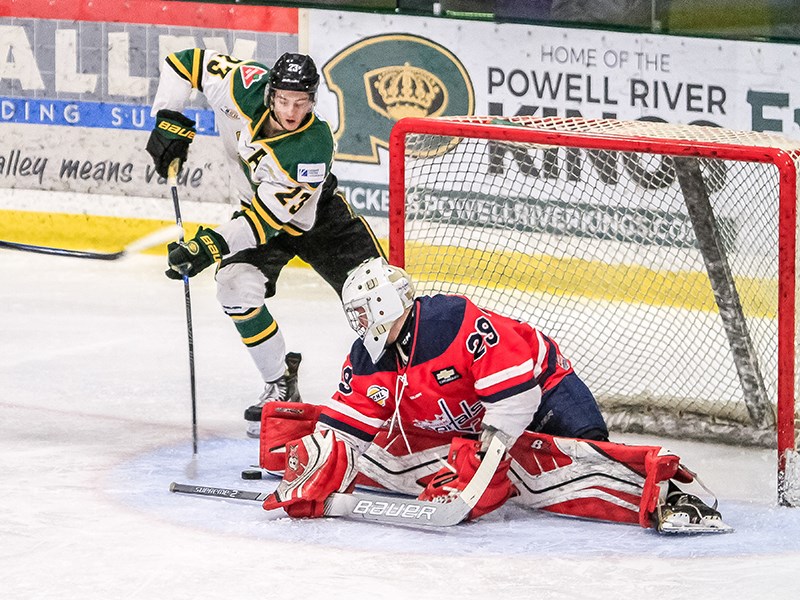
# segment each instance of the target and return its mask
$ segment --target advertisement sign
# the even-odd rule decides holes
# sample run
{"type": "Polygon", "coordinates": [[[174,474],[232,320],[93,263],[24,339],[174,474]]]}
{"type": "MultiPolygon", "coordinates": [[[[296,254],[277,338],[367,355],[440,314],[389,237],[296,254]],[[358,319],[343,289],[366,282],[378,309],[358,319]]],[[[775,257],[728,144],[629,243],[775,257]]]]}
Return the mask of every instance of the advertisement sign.
{"type": "Polygon", "coordinates": [[[732,129],[775,132],[800,140],[800,56],[792,46],[771,43],[727,41],[515,24],[497,24],[475,21],[434,20],[408,16],[347,13],[311,10],[308,19],[309,50],[325,73],[327,86],[320,95],[319,107],[332,123],[339,146],[338,174],[345,180],[358,181],[377,198],[388,182],[388,139],[392,124],[402,116],[431,116],[469,114],[505,116],[524,115],[630,119],[719,126],[732,129]]]}
{"type": "MultiPolygon", "coordinates": [[[[161,197],[167,195],[165,180],[158,176],[144,148],[154,123],[150,111],[164,57],[172,51],[199,46],[271,64],[284,52],[298,50],[297,9],[133,0],[122,4],[108,0],[92,2],[31,0],[5,6],[0,14],[0,123],[3,133],[0,143],[0,186],[28,189],[161,197]]],[[[230,199],[229,181],[213,117],[202,96],[194,95],[185,113],[197,122],[198,137],[191,147],[189,159],[179,177],[182,197],[188,201],[226,203],[230,199]]]]}
{"type": "MultiPolygon", "coordinates": [[[[585,116],[707,124],[742,130],[771,131],[800,140],[800,57],[793,46],[761,42],[743,42],[355,12],[145,0],[80,2],[76,0],[30,0],[4,3],[0,12],[0,186],[25,189],[165,197],[165,182],[156,175],[144,147],[154,120],[148,115],[165,54],[186,47],[206,47],[271,65],[283,51],[309,51],[324,76],[316,110],[332,125],[338,146],[334,171],[355,210],[372,217],[388,214],[388,138],[394,122],[405,116],[484,115],[585,116]]],[[[201,96],[194,97],[185,113],[198,122],[198,134],[180,180],[185,200],[226,204],[232,196],[213,117],[201,96]]]]}

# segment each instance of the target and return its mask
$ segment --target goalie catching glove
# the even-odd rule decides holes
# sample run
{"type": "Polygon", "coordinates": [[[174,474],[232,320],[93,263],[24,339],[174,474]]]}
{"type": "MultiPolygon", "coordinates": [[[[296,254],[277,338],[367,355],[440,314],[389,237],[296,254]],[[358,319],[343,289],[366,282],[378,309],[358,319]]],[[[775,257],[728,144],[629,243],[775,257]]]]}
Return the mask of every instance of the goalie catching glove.
{"type": "Polygon", "coordinates": [[[357,473],[355,451],[348,443],[337,439],[333,430],[322,430],[287,443],[284,477],[274,492],[264,501],[263,507],[266,511],[282,507],[288,515],[295,518],[310,517],[321,517],[324,513],[324,502],[332,493],[348,491],[357,473]]]}
{"type": "MultiPolygon", "coordinates": [[[[436,502],[447,502],[458,496],[472,479],[481,463],[479,455],[482,446],[479,441],[456,437],[452,439],[447,460],[448,465],[437,472],[420,495],[418,499],[436,502]]],[[[469,514],[468,520],[472,520],[499,508],[510,498],[516,494],[516,490],[508,476],[511,459],[506,457],[500,463],[485,491],[469,514]]]]}
{"type": "Polygon", "coordinates": [[[176,157],[182,163],[186,161],[188,154],[188,148],[196,134],[195,121],[176,111],[162,109],[157,112],[155,126],[151,133],[146,146],[146,150],[153,159],[156,171],[161,177],[168,178],[168,167],[176,157]]]}
{"type": "Polygon", "coordinates": [[[224,254],[229,253],[229,248],[223,237],[211,229],[200,227],[195,237],[188,241],[179,243],[175,242],[171,243],[167,246],[168,254],[168,264],[169,268],[165,273],[170,279],[182,279],[184,275],[191,277],[200,272],[215,262],[219,262],[224,254]]]}

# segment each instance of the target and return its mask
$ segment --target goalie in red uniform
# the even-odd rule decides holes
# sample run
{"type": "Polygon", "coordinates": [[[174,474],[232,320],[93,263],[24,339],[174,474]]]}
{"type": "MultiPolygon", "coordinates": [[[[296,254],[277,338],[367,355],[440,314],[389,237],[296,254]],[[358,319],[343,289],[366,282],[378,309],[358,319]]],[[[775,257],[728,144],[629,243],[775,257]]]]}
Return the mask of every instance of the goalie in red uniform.
{"type": "Polygon", "coordinates": [[[344,364],[337,391],[324,406],[280,403],[267,404],[262,417],[260,465],[268,470],[284,472],[282,483],[264,504],[265,509],[283,507],[291,517],[322,516],[324,500],[333,492],[346,492],[356,484],[417,495],[423,500],[446,501],[460,493],[476,471],[490,439],[497,435],[509,451],[469,516],[473,519],[501,507],[508,499],[532,507],[572,516],[635,523],[661,530],[728,531],[717,510],[681,490],[672,479],[688,483],[695,478],[674,455],[656,446],[631,446],[609,442],[606,425],[594,397],[551,338],[526,323],[480,308],[460,295],[415,296],[413,283],[405,271],[378,258],[363,262],[346,280],[341,297],[350,325],[359,334],[344,364]]]}

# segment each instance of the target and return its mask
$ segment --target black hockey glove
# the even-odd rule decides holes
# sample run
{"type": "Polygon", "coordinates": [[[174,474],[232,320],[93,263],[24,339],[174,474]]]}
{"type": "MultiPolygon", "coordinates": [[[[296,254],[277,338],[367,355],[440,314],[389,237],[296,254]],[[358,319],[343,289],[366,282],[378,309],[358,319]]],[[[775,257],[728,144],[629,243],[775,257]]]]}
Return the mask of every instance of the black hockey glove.
{"type": "Polygon", "coordinates": [[[187,158],[189,145],[195,137],[195,121],[176,111],[162,109],[157,112],[155,126],[151,133],[146,146],[146,150],[153,159],[157,173],[165,179],[168,174],[168,168],[171,162],[177,158],[183,163],[187,158]]]}
{"type": "Polygon", "coordinates": [[[229,248],[223,237],[211,229],[200,227],[194,238],[184,243],[173,242],[168,245],[168,263],[169,269],[164,272],[171,279],[182,279],[184,274],[191,277],[200,272],[215,262],[220,262],[222,255],[229,253],[229,248]]]}

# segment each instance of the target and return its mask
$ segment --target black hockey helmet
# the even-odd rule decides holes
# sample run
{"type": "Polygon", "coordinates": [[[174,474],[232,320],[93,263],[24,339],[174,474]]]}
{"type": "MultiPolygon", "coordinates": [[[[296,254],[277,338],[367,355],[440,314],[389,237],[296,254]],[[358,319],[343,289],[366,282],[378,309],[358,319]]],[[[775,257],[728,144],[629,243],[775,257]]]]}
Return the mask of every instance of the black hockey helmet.
{"type": "Polygon", "coordinates": [[[320,79],[315,63],[310,56],[296,53],[284,53],[275,63],[271,71],[266,101],[270,107],[275,90],[303,91],[309,93],[314,101],[320,79]]]}

